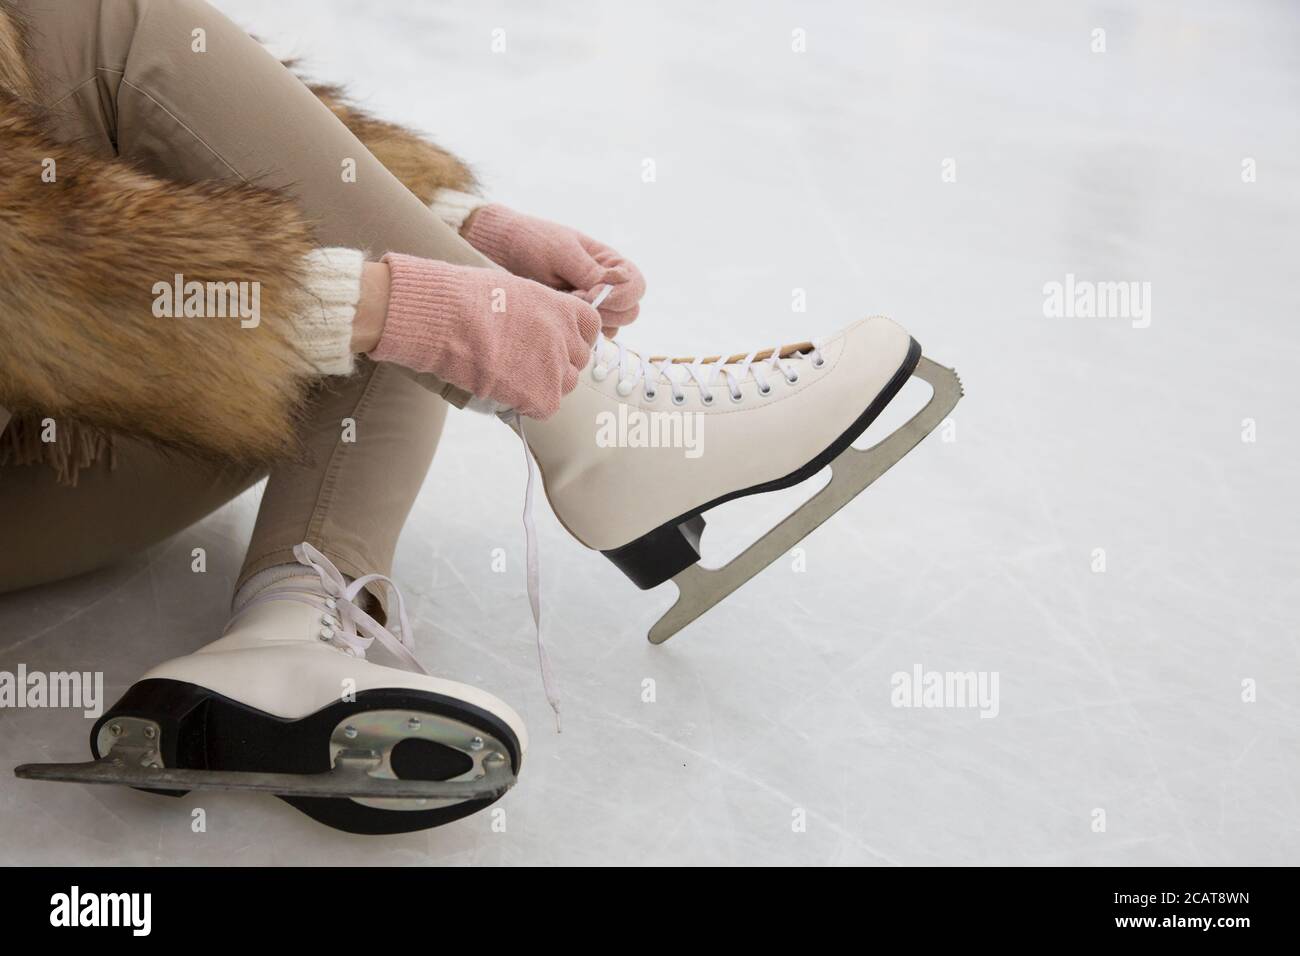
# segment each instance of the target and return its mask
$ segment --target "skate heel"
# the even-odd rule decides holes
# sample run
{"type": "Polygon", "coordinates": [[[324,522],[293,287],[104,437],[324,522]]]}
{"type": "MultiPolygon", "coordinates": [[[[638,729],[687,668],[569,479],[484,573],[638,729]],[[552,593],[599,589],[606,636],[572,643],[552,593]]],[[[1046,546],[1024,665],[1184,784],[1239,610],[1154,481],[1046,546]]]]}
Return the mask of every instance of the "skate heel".
{"type": "Polygon", "coordinates": [[[700,560],[700,542],[706,521],[701,513],[682,520],[663,525],[624,546],[601,552],[643,591],[657,586],[700,560]]]}
{"type": "MultiPolygon", "coordinates": [[[[208,696],[200,687],[171,681],[141,681],[129,688],[126,694],[93,725],[90,736],[91,753],[98,760],[120,743],[128,746],[142,767],[207,767],[202,730],[206,720],[208,696]]],[[[178,797],[185,796],[188,790],[136,787],[141,790],[163,796],[178,797]]]]}

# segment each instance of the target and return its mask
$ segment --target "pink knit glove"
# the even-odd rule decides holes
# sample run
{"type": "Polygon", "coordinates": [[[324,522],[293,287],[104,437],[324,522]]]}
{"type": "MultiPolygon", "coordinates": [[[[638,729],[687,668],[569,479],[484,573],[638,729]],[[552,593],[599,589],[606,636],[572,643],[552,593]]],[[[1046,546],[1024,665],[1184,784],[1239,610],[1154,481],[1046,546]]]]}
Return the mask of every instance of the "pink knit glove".
{"type": "Polygon", "coordinates": [[[574,292],[587,301],[592,301],[602,285],[609,284],[614,288],[598,308],[606,336],[612,336],[618,328],[633,321],[639,312],[639,302],[646,289],[645,279],[635,265],[608,247],[566,226],[518,213],[500,204],[491,204],[476,209],[462,230],[463,237],[482,253],[509,271],[557,289],[574,292]]]}
{"type": "Polygon", "coordinates": [[[601,324],[597,310],[573,294],[558,292],[529,280],[494,269],[460,266],[390,252],[382,258],[390,267],[391,285],[386,322],[379,344],[369,354],[375,360],[393,362],[421,372],[428,372],[481,398],[488,398],[533,418],[545,418],[557,411],[562,397],[576,387],[579,373],[586,366],[601,324]]]}

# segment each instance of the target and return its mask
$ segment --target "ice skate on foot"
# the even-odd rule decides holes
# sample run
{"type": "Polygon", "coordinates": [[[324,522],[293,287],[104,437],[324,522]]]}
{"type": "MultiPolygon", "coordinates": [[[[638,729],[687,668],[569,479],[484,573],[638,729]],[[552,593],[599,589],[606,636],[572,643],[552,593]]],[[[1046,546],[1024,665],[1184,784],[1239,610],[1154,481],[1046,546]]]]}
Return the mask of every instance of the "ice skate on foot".
{"type": "Polygon", "coordinates": [[[690,360],[646,358],[610,341],[599,341],[576,389],[565,398],[557,415],[543,421],[520,418],[518,425],[538,465],[549,501],[564,526],[584,545],[602,552],[643,590],[673,579],[680,597],[647,635],[652,643],[662,643],[780,557],[898,461],[949,414],[963,393],[956,373],[922,356],[920,346],[892,320],[875,317],[857,322],[826,340],[741,355],[690,360]],[[833,476],[824,488],[728,564],[713,570],[699,565],[705,511],[729,500],[794,486],[829,465],[833,476]],[[678,447],[602,447],[595,439],[596,423],[625,420],[629,412],[694,414],[702,448],[693,458],[678,447]],[[933,387],[931,400],[910,421],[867,451],[850,447],[914,374],[933,387]]]}
{"type": "Polygon", "coordinates": [[[304,572],[267,586],[234,617],[224,637],[195,653],[162,664],[143,676],[95,725],[90,736],[94,762],[67,764],[29,764],[16,768],[16,776],[32,779],[118,784],[178,795],[194,789],[248,790],[274,794],[320,822],[354,833],[398,833],[442,825],[484,808],[504,794],[516,781],[528,741],[522,720],[508,705],[477,688],[427,675],[410,652],[410,631],[400,593],[392,591],[402,635],[397,637],[358,606],[360,589],[379,577],[371,575],[349,583],[326,557],[307,543],[294,548],[304,572]],[[391,668],[365,659],[366,648],[376,639],[405,666],[391,668]]]}

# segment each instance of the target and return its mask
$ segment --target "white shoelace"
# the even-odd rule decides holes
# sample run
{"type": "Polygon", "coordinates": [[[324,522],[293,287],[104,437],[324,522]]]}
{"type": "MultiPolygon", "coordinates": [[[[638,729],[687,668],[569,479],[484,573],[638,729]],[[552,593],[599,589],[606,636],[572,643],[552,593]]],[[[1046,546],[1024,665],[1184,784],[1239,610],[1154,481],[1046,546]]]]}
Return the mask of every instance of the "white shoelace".
{"type": "MultiPolygon", "coordinates": [[[[561,734],[560,697],[544,636],[541,613],[540,562],[538,541],[533,510],[535,495],[534,489],[535,463],[523,432],[522,419],[516,410],[499,407],[484,407],[481,403],[478,409],[494,412],[516,431],[523,447],[527,477],[523,514],[526,542],[526,586],[535,627],[535,639],[544,692],[555,719],[556,732],[561,734]]],[[[592,308],[598,308],[613,290],[613,285],[604,285],[591,302],[592,308]]]]}
{"type": "Polygon", "coordinates": [[[555,718],[556,732],[561,734],[560,703],[559,692],[546,646],[542,627],[540,593],[540,562],[538,542],[533,511],[535,463],[523,432],[521,416],[515,411],[502,412],[502,417],[515,428],[523,446],[527,478],[523,515],[526,540],[526,576],[528,596],[535,627],[535,639],[544,691],[555,718]]]}
{"type": "Polygon", "coordinates": [[[721,376],[733,401],[742,401],[741,384],[747,375],[757,381],[759,394],[766,396],[772,391],[766,375],[778,370],[789,384],[795,384],[799,377],[791,359],[810,359],[814,368],[821,368],[824,363],[819,341],[813,341],[808,351],[797,351],[783,357],[780,348],[752,351],[742,358],[734,360],[696,358],[688,362],[669,358],[654,360],[645,358],[618,343],[601,337],[596,346],[596,362],[592,370],[593,378],[602,382],[612,369],[618,372],[616,391],[622,398],[630,395],[640,380],[645,399],[652,400],[657,394],[656,384],[661,380],[669,384],[674,404],[682,404],[686,398],[682,386],[693,382],[700,388],[702,401],[706,406],[713,402],[711,390],[721,376]],[[756,356],[770,350],[770,356],[760,360],[756,356]]]}
{"type": "Polygon", "coordinates": [[[269,585],[253,597],[229,620],[226,631],[253,607],[276,600],[292,600],[321,610],[319,639],[362,659],[376,639],[409,670],[423,674],[429,673],[413,654],[414,642],[402,595],[395,583],[387,576],[376,574],[365,575],[350,582],[330,560],[310,543],[304,542],[293,548],[294,556],[301,564],[317,573],[324,593],[306,587],[269,585]],[[401,634],[395,635],[358,606],[356,599],[366,586],[376,580],[388,584],[395,601],[401,634]]]}

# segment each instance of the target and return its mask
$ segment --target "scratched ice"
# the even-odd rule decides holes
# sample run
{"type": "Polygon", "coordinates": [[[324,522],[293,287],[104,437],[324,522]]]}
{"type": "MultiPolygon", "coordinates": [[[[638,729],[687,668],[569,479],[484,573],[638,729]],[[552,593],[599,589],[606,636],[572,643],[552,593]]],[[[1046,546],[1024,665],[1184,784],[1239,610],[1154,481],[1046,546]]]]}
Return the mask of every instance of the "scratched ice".
{"type": "MultiPolygon", "coordinates": [[[[495,198],[578,226],[634,256],[650,280],[642,317],[625,337],[656,352],[730,351],[816,336],[873,311],[893,315],[967,384],[948,441],[938,432],[784,561],[660,649],[643,641],[672,589],[641,594],[604,560],[573,543],[543,507],[540,522],[548,635],[567,709],[564,735],[553,735],[538,679],[522,570],[522,466],[514,435],[490,420],[454,414],[398,552],[396,574],[412,603],[422,657],[440,672],[486,687],[519,708],[534,734],[519,786],[504,799],[505,832],[482,814],[429,833],[364,840],[324,829],[276,800],[219,793],[168,800],[126,790],[15,782],[7,770],[20,761],[84,757],[89,723],[74,711],[0,711],[0,854],[5,862],[86,863],[429,863],[685,862],[1282,864],[1296,861],[1300,508],[1296,507],[1300,332],[1294,258],[1300,203],[1296,116],[1300,11],[1282,4],[1000,7],[914,4],[869,12],[859,4],[402,4],[366,12],[343,0],[221,1],[233,18],[352,90],[377,113],[424,129],[472,161],[495,198]],[[999,674],[999,709],[893,707],[891,679],[914,669],[999,674]],[[1149,317],[1045,317],[1045,284],[1149,281],[1149,317]],[[194,808],[206,810],[207,833],[190,832],[194,808]],[[806,290],[807,312],[792,312],[793,289],[806,290]],[[1092,52],[1094,28],[1106,29],[1106,53],[1092,52]]],[[[256,510],[256,490],[176,538],[117,568],[0,600],[0,667],[103,669],[111,698],[151,665],[214,639],[256,510]],[[189,550],[208,548],[209,573],[190,574],[189,550]]],[[[790,495],[735,507],[712,523],[711,555],[734,551],[791,507],[790,495]]]]}

